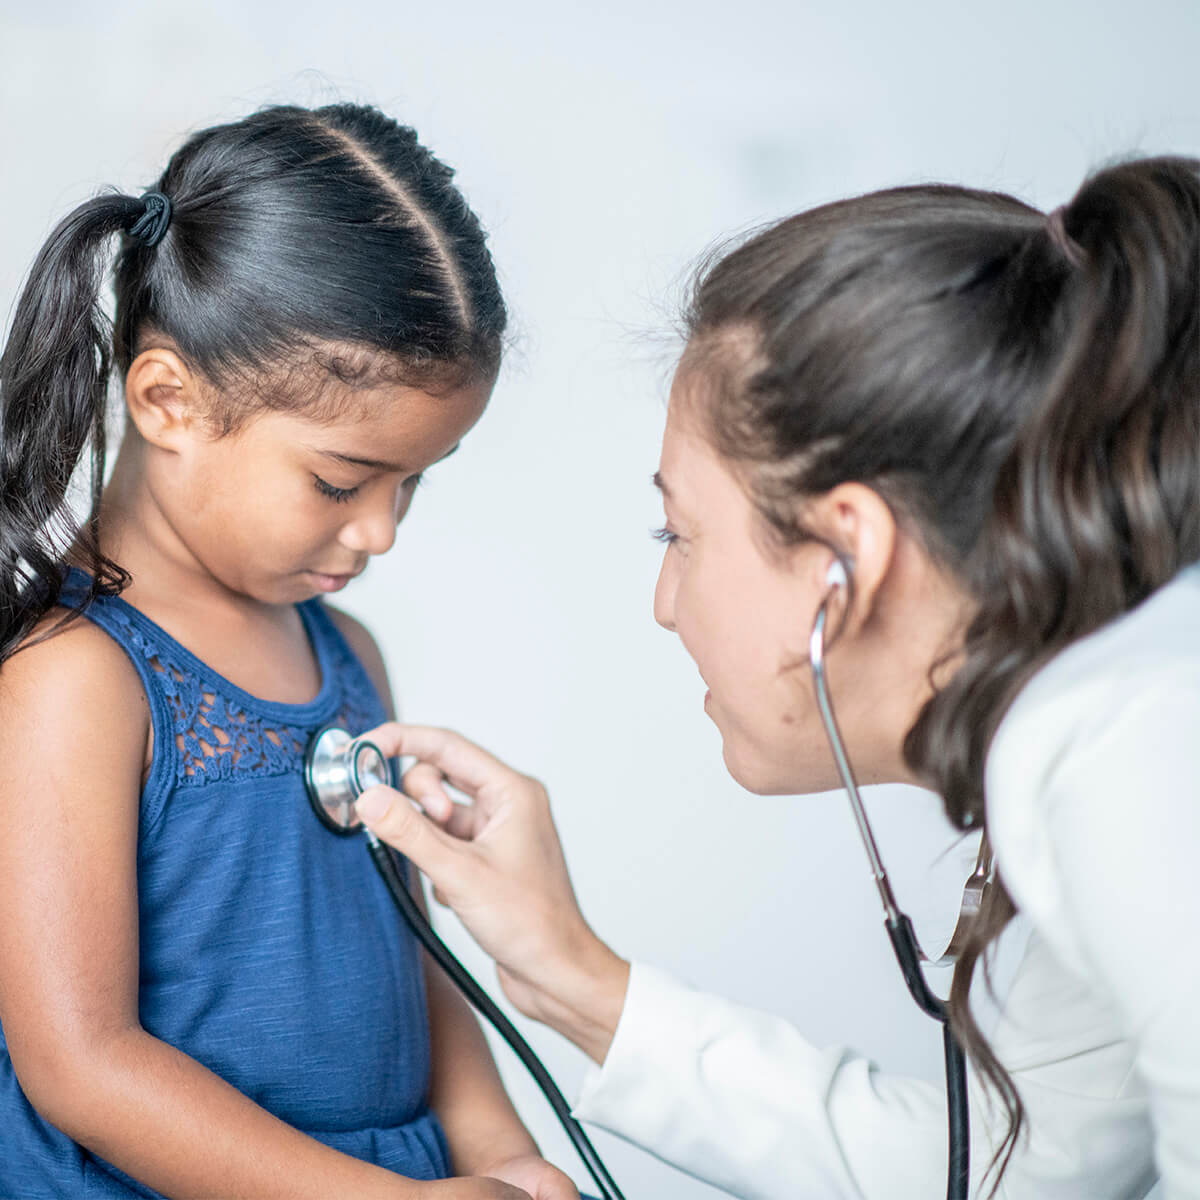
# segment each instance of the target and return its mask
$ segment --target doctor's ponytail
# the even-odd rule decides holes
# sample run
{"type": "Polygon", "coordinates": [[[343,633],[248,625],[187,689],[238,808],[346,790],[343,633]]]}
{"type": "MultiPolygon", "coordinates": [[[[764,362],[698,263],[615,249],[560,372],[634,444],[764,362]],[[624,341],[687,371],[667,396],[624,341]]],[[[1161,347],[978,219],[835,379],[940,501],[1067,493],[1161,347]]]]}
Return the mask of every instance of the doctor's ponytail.
{"type": "MultiPolygon", "coordinates": [[[[739,469],[768,530],[784,545],[814,539],[797,502],[852,480],[870,486],[976,602],[960,667],[920,713],[903,747],[914,772],[942,795],[949,819],[961,830],[985,826],[984,766],[993,735],[1020,688],[1051,656],[1136,606],[1200,556],[1200,162],[1180,157],[1128,161],[1095,173],[1067,206],[1047,215],[1007,195],[944,186],[900,188],[831,204],[777,224],[701,268],[685,320],[688,344],[681,369],[697,368],[704,385],[693,390],[715,447],[739,469]]],[[[995,1161],[1003,1171],[1023,1121],[1020,1096],[974,1021],[967,1000],[976,965],[1014,913],[999,879],[974,924],[970,943],[955,968],[949,1008],[956,1033],[1009,1112],[1010,1128],[995,1161]]]]}
{"type": "MultiPolygon", "coordinates": [[[[990,743],[1006,710],[1029,678],[1057,652],[1139,605],[1183,568],[1200,560],[1200,162],[1161,159],[1133,162],[1102,172],[1088,182],[1060,215],[1073,275],[1059,305],[1063,347],[996,478],[992,507],[973,557],[971,580],[978,605],[966,636],[964,664],[927,706],[906,740],[906,757],[943,795],[948,816],[960,828],[985,825],[983,772],[990,743]]],[[[1013,914],[1011,900],[998,888],[975,927],[954,974],[949,1005],[958,1034],[995,1082],[1000,1069],[972,1017],[968,1001],[973,968],[1013,914]]]]}
{"type": "Polygon", "coordinates": [[[983,820],[982,773],[988,746],[1003,713],[1028,677],[1063,648],[1138,605],[1185,566],[1200,560],[1200,165],[1187,159],[1134,161],[1102,172],[1086,183],[1060,217],[1067,251],[1076,258],[1058,307],[1061,349],[996,475],[991,510],[974,551],[971,578],[979,603],[966,640],[966,660],[912,731],[907,748],[912,761],[936,776],[951,818],[961,827],[983,820]]]}

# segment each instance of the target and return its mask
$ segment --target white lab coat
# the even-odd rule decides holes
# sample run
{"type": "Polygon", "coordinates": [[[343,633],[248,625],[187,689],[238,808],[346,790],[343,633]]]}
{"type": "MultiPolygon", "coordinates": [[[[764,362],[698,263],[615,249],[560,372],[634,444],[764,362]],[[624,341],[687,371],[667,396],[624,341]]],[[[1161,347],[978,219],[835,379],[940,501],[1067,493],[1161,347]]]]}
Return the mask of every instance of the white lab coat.
{"type": "MultiPolygon", "coordinates": [[[[1029,1134],[1015,1154],[998,1195],[1013,1200],[1127,1200],[1145,1195],[1161,1172],[1168,1200],[1200,1197],[1200,686],[1200,566],[1189,568],[1133,612],[1058,655],[1025,686],[998,729],[986,766],[988,821],[1000,871],[1032,931],[991,1044],[1015,1079],[1026,1108],[1029,1134]]],[[[589,1072],[576,1113],[744,1200],[865,1197],[871,1200],[928,1200],[945,1195],[946,1113],[942,1086],[888,1075],[848,1049],[815,1047],[787,1022],[693,990],[648,965],[634,964],[621,1022],[603,1067],[589,1072]]],[[[972,1195],[976,1194],[1005,1122],[972,1074],[972,1195]]]]}

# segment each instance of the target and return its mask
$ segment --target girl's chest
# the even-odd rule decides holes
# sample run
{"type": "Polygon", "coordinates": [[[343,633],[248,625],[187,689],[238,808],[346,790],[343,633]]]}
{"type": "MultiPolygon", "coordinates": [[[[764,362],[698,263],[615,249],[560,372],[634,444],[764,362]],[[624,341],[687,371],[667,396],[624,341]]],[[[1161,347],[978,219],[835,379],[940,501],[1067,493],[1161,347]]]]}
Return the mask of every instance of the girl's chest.
{"type": "MultiPolygon", "coordinates": [[[[306,705],[320,694],[323,682],[320,664],[299,615],[294,613],[295,623],[249,627],[233,627],[210,624],[202,628],[190,628],[178,621],[170,632],[175,640],[209,668],[218,679],[208,686],[215,689],[226,683],[258,700],[285,705],[306,705]]],[[[148,733],[143,765],[142,786],[146,786],[154,756],[154,735],[152,727],[148,733]]],[[[210,692],[202,682],[197,700],[203,707],[217,700],[216,690],[210,692]]],[[[225,743],[220,731],[213,730],[216,745],[225,743]]]]}
{"type": "Polygon", "coordinates": [[[310,702],[319,694],[322,684],[321,668],[299,611],[293,607],[281,613],[257,618],[238,615],[213,616],[205,610],[194,615],[186,610],[165,613],[154,618],[168,634],[221,679],[260,700],[278,704],[301,705],[310,702]]]}

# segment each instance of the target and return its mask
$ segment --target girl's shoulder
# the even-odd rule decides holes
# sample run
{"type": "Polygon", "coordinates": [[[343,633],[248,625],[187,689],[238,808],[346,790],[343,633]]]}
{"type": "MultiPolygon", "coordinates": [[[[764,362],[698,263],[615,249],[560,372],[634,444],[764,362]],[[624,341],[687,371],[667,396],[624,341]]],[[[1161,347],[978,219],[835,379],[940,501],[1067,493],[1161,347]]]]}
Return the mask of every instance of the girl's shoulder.
{"type": "Polygon", "coordinates": [[[63,777],[91,778],[101,757],[108,774],[119,775],[127,769],[134,780],[142,775],[151,728],[150,706],[140,677],[126,651],[105,631],[68,608],[55,608],[46,614],[18,649],[0,667],[0,755],[4,776],[10,779],[28,769],[45,778],[49,770],[63,777]]]}
{"type": "Polygon", "coordinates": [[[342,610],[322,601],[316,601],[327,615],[350,649],[358,659],[378,694],[379,699],[390,719],[393,715],[393,702],[387,668],[375,638],[362,623],[342,610]]]}
{"type": "Polygon", "coordinates": [[[125,650],[102,628],[73,608],[55,607],[45,614],[26,638],[0,668],[0,702],[9,703],[18,698],[32,702],[39,696],[52,696],[63,701],[74,696],[75,702],[64,707],[81,709],[84,702],[110,701],[121,705],[127,718],[139,695],[146,710],[144,692],[139,675],[125,650]]]}

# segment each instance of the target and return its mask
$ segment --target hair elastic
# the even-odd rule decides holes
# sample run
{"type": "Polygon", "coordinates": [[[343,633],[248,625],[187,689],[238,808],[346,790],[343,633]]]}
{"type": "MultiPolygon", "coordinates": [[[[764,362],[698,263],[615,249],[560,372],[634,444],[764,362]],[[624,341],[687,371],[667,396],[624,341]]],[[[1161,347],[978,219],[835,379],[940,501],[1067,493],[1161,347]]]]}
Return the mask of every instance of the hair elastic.
{"type": "Polygon", "coordinates": [[[142,196],[143,212],[127,231],[128,236],[148,247],[156,246],[165,235],[171,219],[172,206],[168,197],[159,191],[149,191],[142,196]]]}

